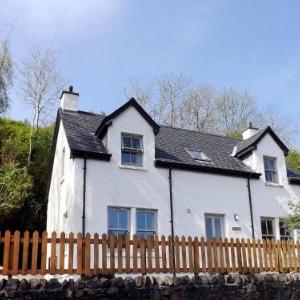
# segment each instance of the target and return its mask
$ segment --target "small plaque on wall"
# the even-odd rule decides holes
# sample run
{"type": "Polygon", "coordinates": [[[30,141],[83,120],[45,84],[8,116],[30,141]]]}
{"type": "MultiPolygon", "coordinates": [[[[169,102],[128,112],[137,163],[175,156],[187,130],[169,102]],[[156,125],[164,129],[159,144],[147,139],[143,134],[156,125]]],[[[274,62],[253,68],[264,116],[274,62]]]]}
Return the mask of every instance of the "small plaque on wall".
{"type": "Polygon", "coordinates": [[[241,231],[241,227],[232,227],[232,230],[235,231],[241,231]]]}

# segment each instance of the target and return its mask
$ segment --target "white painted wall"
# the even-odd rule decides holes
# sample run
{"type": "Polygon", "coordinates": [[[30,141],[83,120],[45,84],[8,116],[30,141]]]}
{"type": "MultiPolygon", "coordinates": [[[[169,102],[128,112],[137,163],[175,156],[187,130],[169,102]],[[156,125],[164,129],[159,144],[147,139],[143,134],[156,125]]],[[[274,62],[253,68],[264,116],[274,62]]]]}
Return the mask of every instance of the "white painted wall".
{"type": "Polygon", "coordinates": [[[253,151],[252,155],[245,160],[244,162],[253,168],[257,172],[262,173],[261,180],[252,180],[251,182],[253,202],[253,208],[255,223],[256,235],[260,237],[261,236],[260,223],[260,217],[271,217],[275,218],[275,222],[277,235],[279,239],[279,234],[278,221],[280,217],[285,217],[288,211],[287,204],[288,200],[299,201],[300,199],[300,185],[292,185],[288,183],[284,153],[268,133],[257,145],[257,149],[253,151]],[[265,182],[263,159],[264,156],[276,157],[279,182],[278,184],[271,184],[265,182]]]}
{"type": "Polygon", "coordinates": [[[69,222],[71,218],[70,214],[73,210],[74,188],[74,160],[70,158],[70,151],[63,126],[61,121],[59,128],[56,147],[51,180],[48,198],[47,223],[47,230],[49,233],[53,231],[59,232],[63,231],[67,231],[70,226],[69,222]],[[62,164],[64,164],[64,177],[62,174],[62,164]]]}
{"type": "MultiPolygon", "coordinates": [[[[112,155],[110,162],[88,159],[87,164],[86,197],[86,231],[92,233],[107,233],[107,208],[111,206],[131,208],[130,232],[132,236],[135,232],[135,213],[137,208],[157,209],[158,213],[158,234],[170,235],[170,215],[168,169],[154,167],[154,134],[152,129],[136,110],[131,107],[116,118],[111,125],[105,138],[108,150],[112,155]],[[144,153],[144,164],[143,168],[125,167],[121,165],[121,132],[143,135],[144,153]]],[[[224,215],[224,236],[231,237],[251,237],[251,225],[247,183],[246,179],[242,178],[179,170],[173,170],[173,183],[175,234],[182,235],[205,235],[204,217],[206,213],[224,215]],[[231,227],[241,227],[241,231],[234,231],[231,227]],[[235,212],[239,217],[239,221],[234,220],[235,212]]],[[[257,149],[244,161],[258,172],[263,172],[263,166],[262,155],[277,156],[280,176],[280,186],[270,186],[265,184],[263,175],[260,180],[251,180],[255,228],[256,236],[261,238],[260,225],[260,216],[279,218],[286,213],[284,203],[289,199],[299,199],[300,191],[300,186],[287,184],[284,156],[281,150],[270,136],[266,136],[258,145],[257,149]]],[[[83,166],[83,159],[69,160],[68,169],[67,191],[68,196],[60,199],[58,193],[64,188],[59,182],[58,174],[59,154],[62,147],[66,142],[64,132],[60,131],[52,181],[50,192],[48,214],[48,227],[59,231],[64,230],[68,232],[82,232],[83,166]],[[63,211],[62,207],[66,207],[68,211],[67,221],[62,217],[63,211]],[[54,203],[59,200],[59,205],[54,203]]]]}

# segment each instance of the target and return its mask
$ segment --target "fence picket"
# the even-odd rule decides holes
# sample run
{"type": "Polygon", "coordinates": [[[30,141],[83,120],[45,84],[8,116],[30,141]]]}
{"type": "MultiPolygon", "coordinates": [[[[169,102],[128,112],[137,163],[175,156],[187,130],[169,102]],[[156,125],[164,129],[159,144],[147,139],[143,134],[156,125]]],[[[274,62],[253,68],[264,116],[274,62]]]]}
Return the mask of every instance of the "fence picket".
{"type": "Polygon", "coordinates": [[[147,239],[147,273],[152,273],[152,251],[153,249],[152,236],[148,236],[147,239]]]}
{"type": "Polygon", "coordinates": [[[74,249],[74,235],[71,231],[71,233],[69,233],[69,245],[68,262],[68,272],[71,273],[73,272],[73,265],[74,249]]]}
{"type": "Polygon", "coordinates": [[[126,235],[125,240],[125,253],[126,269],[126,273],[129,274],[130,272],[130,242],[129,237],[130,236],[126,235]]]}
{"type": "Polygon", "coordinates": [[[230,246],[231,252],[230,250],[231,256],[231,262],[232,272],[236,272],[237,271],[236,264],[236,258],[235,251],[234,240],[232,237],[230,240],[230,246]]]}
{"type": "Polygon", "coordinates": [[[122,243],[123,239],[122,236],[119,236],[117,240],[117,253],[118,257],[117,262],[118,260],[118,266],[117,271],[119,274],[122,273],[122,268],[123,270],[122,264],[123,266],[122,259],[123,261],[122,256],[122,247],[123,249],[122,243]]]}
{"type": "Polygon", "coordinates": [[[225,272],[229,273],[231,270],[230,262],[229,251],[229,243],[227,238],[225,238],[224,241],[224,245],[225,259],[225,263],[226,267],[224,269],[225,272]]]}
{"type": "MultiPolygon", "coordinates": [[[[45,230],[42,234],[42,238],[41,253],[41,275],[45,275],[47,272],[46,268],[47,252],[47,233],[45,230]]],[[[70,274],[73,270],[69,272],[70,274]]]]}
{"type": "Polygon", "coordinates": [[[60,274],[64,274],[64,268],[65,252],[65,233],[63,232],[61,232],[60,237],[60,245],[59,249],[60,253],[59,264],[59,270],[60,274]]]}
{"type": "Polygon", "coordinates": [[[50,266],[50,273],[51,275],[55,275],[56,273],[56,232],[52,232],[51,239],[51,249],[50,266]]]}
{"type": "Polygon", "coordinates": [[[83,273],[83,248],[82,250],[83,244],[82,246],[83,242],[82,234],[80,233],[78,233],[77,236],[77,274],[80,275],[83,273]]]}
{"type": "Polygon", "coordinates": [[[205,245],[205,241],[204,237],[201,237],[201,270],[203,273],[206,272],[206,257],[205,252],[206,254],[205,245]]]}
{"type": "Polygon", "coordinates": [[[133,273],[137,273],[138,271],[138,267],[137,252],[138,245],[137,243],[137,239],[135,235],[133,237],[133,273]]]}
{"type": "Polygon", "coordinates": [[[3,263],[3,273],[5,274],[9,274],[10,268],[9,264],[10,254],[10,248],[11,234],[9,230],[7,230],[5,231],[4,240],[4,246],[3,263]]]}
{"type": "Polygon", "coordinates": [[[94,268],[93,266],[94,270],[94,274],[99,274],[99,236],[96,232],[94,235],[94,268]]]}
{"type": "Polygon", "coordinates": [[[180,259],[179,244],[179,238],[177,235],[175,238],[175,272],[178,273],[180,272],[180,259]]]}
{"type": "Polygon", "coordinates": [[[189,235],[188,240],[188,246],[189,262],[189,272],[192,273],[194,272],[194,265],[193,246],[192,239],[189,235]]]}
{"type": "Polygon", "coordinates": [[[159,241],[157,236],[156,235],[154,240],[155,250],[155,269],[156,273],[159,273],[160,271],[160,264],[159,249],[159,241]]]}
{"type": "Polygon", "coordinates": [[[23,246],[22,263],[22,275],[24,275],[28,274],[28,262],[29,244],[29,240],[30,236],[29,235],[29,231],[25,231],[23,237],[23,246]]]}
{"type": "Polygon", "coordinates": [[[124,237],[107,236],[103,233],[101,240],[96,232],[91,239],[89,232],[84,236],[78,232],[76,240],[71,232],[67,238],[62,231],[58,239],[55,231],[48,237],[47,232],[43,232],[41,238],[36,230],[30,239],[29,231],[25,231],[23,235],[17,230],[12,234],[8,229],[0,239],[1,251],[3,255],[3,267],[0,271],[1,275],[40,275],[72,274],[76,273],[80,275],[134,273],[150,274],[154,272],[159,273],[188,273],[211,272],[226,273],[230,272],[249,273],[258,273],[266,271],[289,272],[300,270],[300,242],[287,241],[238,239],[214,239],[205,241],[204,237],[187,238],[175,236],[174,242],[170,235],[167,241],[163,235],[160,240],[158,236],[149,236],[145,238],[141,236],[139,240],[134,236],[132,240],[128,235],[124,237]],[[74,261],[74,251],[78,253],[74,261]]]}
{"type": "Polygon", "coordinates": [[[102,274],[107,274],[107,238],[106,234],[102,234],[102,274]]]}
{"type": "Polygon", "coordinates": [[[185,238],[186,237],[182,236],[181,241],[181,245],[182,261],[182,269],[183,273],[186,273],[187,272],[187,268],[186,251],[186,243],[185,238]]]}

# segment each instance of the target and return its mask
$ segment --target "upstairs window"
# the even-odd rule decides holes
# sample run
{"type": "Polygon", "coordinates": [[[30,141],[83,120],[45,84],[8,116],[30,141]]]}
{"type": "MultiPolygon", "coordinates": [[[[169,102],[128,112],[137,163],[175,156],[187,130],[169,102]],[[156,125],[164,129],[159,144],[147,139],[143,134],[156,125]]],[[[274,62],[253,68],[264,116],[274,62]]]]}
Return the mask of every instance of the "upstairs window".
{"type": "Polygon", "coordinates": [[[274,225],[274,219],[272,218],[266,218],[262,217],[261,220],[261,225],[262,239],[273,239],[275,238],[274,225]]]}
{"type": "Polygon", "coordinates": [[[150,210],[137,210],[136,215],[136,233],[137,237],[141,236],[142,234],[144,237],[151,236],[152,236],[156,234],[156,211],[150,210]]]}
{"type": "Polygon", "coordinates": [[[122,165],[129,165],[142,166],[143,162],[143,151],[142,136],[133,135],[129,134],[122,134],[122,146],[121,153],[122,151],[121,157],[121,161],[122,165]]]}
{"type": "Polygon", "coordinates": [[[276,163],[276,158],[266,157],[264,157],[264,161],[265,177],[266,182],[274,183],[278,183],[278,177],[276,163]]]}
{"type": "Polygon", "coordinates": [[[291,234],[291,232],[289,230],[285,229],[284,222],[284,220],[282,219],[279,220],[280,237],[281,240],[290,240],[292,239],[291,234]]]}
{"type": "Polygon", "coordinates": [[[210,161],[210,160],[206,154],[203,151],[199,150],[195,150],[185,149],[192,158],[198,161],[210,161]]]}
{"type": "Polygon", "coordinates": [[[108,208],[108,234],[111,235],[119,236],[123,236],[129,233],[129,209],[123,208],[108,208]]]}

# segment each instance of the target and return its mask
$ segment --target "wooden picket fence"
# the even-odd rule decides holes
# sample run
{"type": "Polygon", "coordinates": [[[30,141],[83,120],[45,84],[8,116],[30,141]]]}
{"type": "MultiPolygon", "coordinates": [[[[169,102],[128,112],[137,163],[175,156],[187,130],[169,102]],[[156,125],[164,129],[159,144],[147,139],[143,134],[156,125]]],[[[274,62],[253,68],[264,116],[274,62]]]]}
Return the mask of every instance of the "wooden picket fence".
{"type": "Polygon", "coordinates": [[[79,232],[75,238],[72,232],[67,237],[62,232],[59,237],[54,231],[49,237],[45,231],[40,236],[37,231],[31,235],[27,230],[21,235],[18,230],[13,233],[6,231],[4,235],[0,235],[0,275],[5,275],[70,274],[111,274],[132,273],[136,274],[167,273],[188,273],[211,272],[224,273],[228,272],[251,273],[257,273],[265,271],[287,272],[294,271],[300,271],[300,242],[285,241],[230,239],[209,240],[187,237],[175,237],[174,242],[171,237],[160,237],[136,238],[107,236],[103,234],[100,238],[97,233],[93,237],[88,233],[83,237],[79,232]]]}

